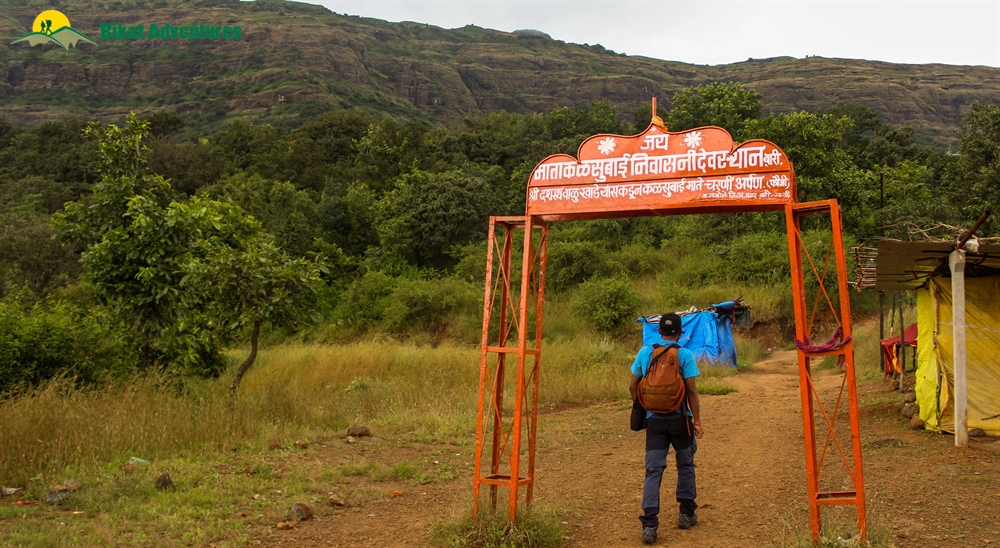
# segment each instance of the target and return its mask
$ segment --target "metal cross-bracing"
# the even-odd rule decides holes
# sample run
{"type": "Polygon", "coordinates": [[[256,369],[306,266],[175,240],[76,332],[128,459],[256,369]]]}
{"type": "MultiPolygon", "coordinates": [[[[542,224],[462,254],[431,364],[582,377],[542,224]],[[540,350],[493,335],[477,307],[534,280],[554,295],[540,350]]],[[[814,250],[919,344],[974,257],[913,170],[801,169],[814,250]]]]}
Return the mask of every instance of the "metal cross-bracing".
{"type": "Polygon", "coordinates": [[[485,291],[473,491],[473,515],[478,512],[482,485],[489,485],[491,510],[496,510],[499,489],[506,489],[511,521],[517,517],[520,487],[525,486],[525,502],[530,505],[533,497],[538,398],[548,225],[533,217],[494,217],[490,220],[485,291]],[[519,285],[513,285],[515,266],[515,248],[519,238],[521,246],[519,285]],[[515,359],[512,387],[508,375],[508,355],[515,359]],[[489,469],[484,467],[485,440],[489,440],[489,469]],[[522,435],[527,434],[527,447],[522,447],[522,435]],[[527,462],[521,462],[523,453],[527,462]]]}
{"type": "MultiPolygon", "coordinates": [[[[808,496],[813,540],[819,541],[822,506],[853,505],[857,508],[859,541],[866,543],[867,523],[846,261],[843,244],[841,214],[836,200],[798,203],[794,169],[782,150],[772,143],[758,140],[736,144],[722,127],[704,127],[671,134],[656,117],[647,129],[636,136],[595,135],[581,143],[577,156],[553,155],[538,163],[528,182],[525,217],[492,217],[489,226],[473,489],[473,516],[479,511],[482,485],[489,486],[491,508],[496,509],[500,495],[506,495],[511,520],[516,518],[524,485],[524,502],[530,506],[533,497],[548,224],[559,221],[660,215],[784,211],[787,225],[803,413],[808,496]],[[802,236],[802,218],[828,213],[830,237],[824,257],[818,261],[802,236]],[[843,369],[842,383],[831,408],[829,400],[834,396],[817,388],[813,378],[813,361],[833,356],[843,369]],[[834,337],[818,345],[811,340],[814,333],[835,325],[834,337]],[[829,471],[828,462],[844,464],[829,471]],[[846,406],[847,425],[840,418],[846,406]],[[506,370],[514,359],[514,372],[506,370]],[[840,440],[849,436],[850,446],[840,440]]],[[[628,382],[623,366],[623,387],[628,382]]]]}
{"type": "Polygon", "coordinates": [[[818,540],[821,527],[821,507],[833,505],[854,505],[857,511],[858,531],[861,542],[865,542],[867,531],[866,506],[857,393],[845,251],[842,236],[841,212],[836,200],[785,205],[789,247],[803,415],[808,495],[812,536],[818,540]],[[824,404],[814,382],[812,366],[828,356],[835,356],[845,372],[832,409],[824,404]],[[831,238],[821,268],[802,238],[802,217],[829,214],[831,238]],[[844,465],[838,485],[850,485],[850,489],[826,490],[822,484],[824,465],[835,450],[838,456],[831,459],[844,465]],[[815,345],[810,340],[820,311],[831,316],[837,327],[833,338],[823,344],[815,345]],[[845,447],[838,436],[837,422],[841,415],[846,389],[850,447],[845,447]],[[836,299],[831,296],[827,286],[831,255],[834,260],[836,299]],[[810,304],[807,294],[807,279],[815,283],[815,295],[810,304]],[[823,438],[822,446],[817,447],[818,435],[823,438]]]}

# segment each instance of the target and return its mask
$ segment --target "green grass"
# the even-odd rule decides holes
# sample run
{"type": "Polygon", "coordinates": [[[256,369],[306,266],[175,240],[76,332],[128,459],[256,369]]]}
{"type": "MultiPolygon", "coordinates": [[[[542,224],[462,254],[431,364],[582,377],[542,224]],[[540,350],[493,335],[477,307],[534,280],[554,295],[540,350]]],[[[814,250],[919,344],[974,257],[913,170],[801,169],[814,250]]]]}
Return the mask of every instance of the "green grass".
{"type": "Polygon", "coordinates": [[[824,520],[818,543],[813,543],[810,532],[801,530],[785,525],[781,533],[780,540],[774,545],[781,548],[893,548],[891,529],[882,524],[881,519],[874,519],[870,517],[868,521],[867,544],[862,545],[857,534],[857,522],[850,520],[824,520]]]}
{"type": "Polygon", "coordinates": [[[439,523],[433,527],[430,545],[445,548],[556,548],[565,545],[562,526],[555,512],[534,507],[530,511],[521,513],[512,524],[504,511],[493,513],[482,511],[478,517],[474,518],[469,514],[449,523],[439,523]]]}

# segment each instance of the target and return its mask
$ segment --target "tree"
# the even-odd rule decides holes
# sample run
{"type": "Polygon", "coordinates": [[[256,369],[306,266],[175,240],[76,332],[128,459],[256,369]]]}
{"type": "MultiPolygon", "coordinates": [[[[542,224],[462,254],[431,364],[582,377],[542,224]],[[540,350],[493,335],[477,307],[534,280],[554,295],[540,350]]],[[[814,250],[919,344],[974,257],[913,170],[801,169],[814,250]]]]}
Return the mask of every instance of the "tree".
{"type": "Polygon", "coordinates": [[[146,169],[143,142],[149,125],[130,114],[128,127],[90,125],[87,132],[97,139],[101,156],[101,176],[88,199],[68,204],[65,211],[54,218],[63,240],[83,247],[82,261],[87,279],[93,283],[96,295],[118,312],[143,341],[141,353],[148,365],[172,366],[189,373],[216,375],[222,371],[221,346],[249,323],[253,324],[251,359],[241,368],[240,376],[252,365],[261,323],[283,325],[293,317],[292,308],[308,306],[305,295],[317,279],[323,262],[295,261],[276,248],[258,221],[233,204],[199,197],[183,202],[176,201],[167,181],[146,169]]]}
{"type": "Polygon", "coordinates": [[[1000,106],[975,102],[963,118],[958,134],[960,141],[958,160],[948,167],[945,176],[952,199],[961,209],[966,222],[972,222],[986,210],[1000,213],[1000,106]]]}
{"type": "Polygon", "coordinates": [[[716,82],[699,86],[682,89],[673,96],[671,108],[665,122],[670,131],[682,131],[696,127],[713,125],[723,127],[735,136],[740,133],[747,121],[759,118],[762,110],[761,94],[754,90],[746,89],[736,82],[716,82]]]}
{"type": "Polygon", "coordinates": [[[301,258],[291,259],[270,241],[259,236],[243,242],[222,242],[211,239],[199,240],[194,247],[199,251],[185,267],[185,277],[181,285],[195,289],[194,293],[203,295],[207,305],[206,313],[219,323],[219,329],[227,339],[250,328],[250,353],[237,369],[230,389],[231,401],[235,399],[242,378],[255,362],[262,323],[266,322],[274,326],[292,326],[308,318],[312,299],[320,281],[321,264],[301,258]]]}
{"type": "Polygon", "coordinates": [[[390,257],[400,257],[417,266],[442,268],[450,265],[455,261],[447,254],[451,247],[465,244],[485,236],[489,216],[497,211],[500,207],[485,179],[457,171],[435,174],[418,171],[400,178],[395,189],[385,195],[377,207],[377,228],[383,249],[390,257]]]}
{"type": "Polygon", "coordinates": [[[207,189],[205,195],[232,202],[261,222],[264,229],[273,236],[278,247],[296,256],[306,256],[308,252],[313,250],[314,239],[322,237],[318,207],[308,191],[298,190],[289,182],[280,182],[269,180],[257,174],[250,175],[240,172],[207,189]]]}

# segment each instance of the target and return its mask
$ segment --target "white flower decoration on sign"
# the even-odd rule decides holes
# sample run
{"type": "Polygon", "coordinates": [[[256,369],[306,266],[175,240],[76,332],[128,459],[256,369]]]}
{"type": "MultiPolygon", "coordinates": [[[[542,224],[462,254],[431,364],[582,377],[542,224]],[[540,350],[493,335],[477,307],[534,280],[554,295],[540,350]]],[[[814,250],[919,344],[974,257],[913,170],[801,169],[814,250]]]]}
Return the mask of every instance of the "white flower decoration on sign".
{"type": "Polygon", "coordinates": [[[702,140],[702,136],[701,132],[695,131],[689,133],[685,135],[684,140],[685,144],[690,148],[694,148],[700,145],[702,140]]]}
{"type": "Polygon", "coordinates": [[[611,137],[606,137],[599,142],[597,147],[599,152],[603,155],[608,155],[613,152],[616,147],[616,140],[611,137]]]}

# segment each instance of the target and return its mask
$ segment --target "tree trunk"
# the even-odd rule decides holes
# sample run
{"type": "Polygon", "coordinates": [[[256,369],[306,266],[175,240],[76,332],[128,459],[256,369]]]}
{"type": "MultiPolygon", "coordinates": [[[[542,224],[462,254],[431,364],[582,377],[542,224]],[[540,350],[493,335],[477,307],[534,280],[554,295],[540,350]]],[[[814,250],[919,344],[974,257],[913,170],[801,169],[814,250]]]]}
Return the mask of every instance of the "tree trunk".
{"type": "Polygon", "coordinates": [[[251,338],[251,350],[249,355],[245,361],[241,364],[236,373],[230,389],[230,402],[231,408],[235,403],[240,382],[245,374],[254,363],[257,355],[259,334],[260,330],[260,320],[255,321],[251,338]]]}

